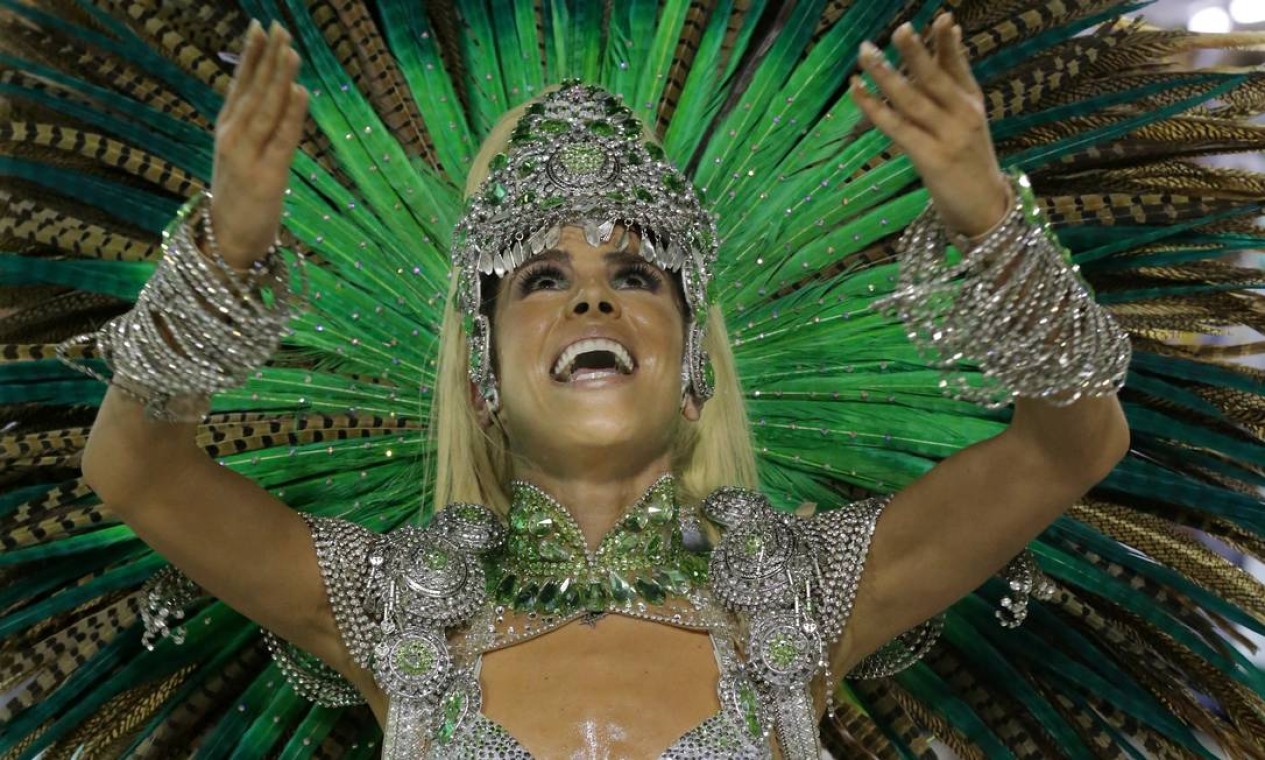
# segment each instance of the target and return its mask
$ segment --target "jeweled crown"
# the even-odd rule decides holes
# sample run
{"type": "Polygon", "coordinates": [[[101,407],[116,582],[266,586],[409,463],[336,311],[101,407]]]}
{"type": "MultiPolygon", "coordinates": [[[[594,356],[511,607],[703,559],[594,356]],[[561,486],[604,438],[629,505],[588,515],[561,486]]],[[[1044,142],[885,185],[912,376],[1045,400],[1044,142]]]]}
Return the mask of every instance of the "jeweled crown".
{"type": "Polygon", "coordinates": [[[667,161],[661,147],[644,137],[642,124],[619,97],[595,86],[568,79],[561,88],[529,106],[510,137],[508,149],[491,159],[489,176],[468,201],[466,211],[455,228],[452,255],[454,268],[461,278],[461,306],[473,317],[482,303],[478,275],[505,276],[528,259],[555,245],[562,225],[581,225],[591,246],[609,240],[615,225],[636,226],[641,234],[640,255],[667,271],[679,272],[693,316],[703,318],[706,308],[706,289],[717,250],[713,215],[704,210],[690,181],[667,161]]]}

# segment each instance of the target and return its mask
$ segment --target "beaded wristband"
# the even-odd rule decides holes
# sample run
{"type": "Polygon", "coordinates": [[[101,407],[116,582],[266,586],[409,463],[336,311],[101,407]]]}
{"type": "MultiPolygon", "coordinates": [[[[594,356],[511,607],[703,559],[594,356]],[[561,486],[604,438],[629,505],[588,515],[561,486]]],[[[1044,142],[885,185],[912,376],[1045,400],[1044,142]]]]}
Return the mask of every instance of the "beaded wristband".
{"type": "Polygon", "coordinates": [[[163,257],[130,311],[111,320],[94,333],[74,337],[57,346],[57,357],[66,365],[115,387],[144,406],[147,418],[171,422],[199,422],[209,410],[209,395],[244,384],[249,375],[268,361],[289,326],[290,274],[271,246],[269,253],[246,273],[232,268],[221,256],[210,235],[211,256],[203,252],[194,238],[193,228],[199,219],[207,230],[209,193],[202,192],[187,200],[163,232],[163,257]],[[94,341],[113,377],[108,379],[91,368],[67,358],[66,347],[94,341]],[[263,286],[270,288],[273,302],[269,304],[263,286]]]}
{"type": "Polygon", "coordinates": [[[214,233],[211,215],[213,196],[210,190],[203,190],[195,199],[199,209],[202,237],[207,243],[211,254],[211,259],[223,273],[236,283],[245,285],[252,288],[259,284],[272,273],[277,264],[277,253],[281,245],[279,237],[269,246],[264,257],[253,262],[250,267],[244,269],[229,264],[224,258],[220,250],[214,233]]]}
{"type": "Polygon", "coordinates": [[[871,308],[902,320],[909,330],[908,335],[925,360],[947,372],[940,386],[955,398],[999,409],[1016,397],[1036,397],[1058,406],[1066,406],[1085,396],[1110,395],[1122,387],[1131,355],[1129,339],[1106,310],[1095,303],[1069,252],[1059,242],[1042,218],[1040,207],[1025,175],[1011,173],[1014,203],[1008,216],[975,244],[968,246],[956,264],[944,261],[950,237],[932,204],[911,224],[899,242],[900,276],[896,292],[873,303],[871,308]],[[964,360],[979,365],[983,385],[971,385],[966,374],[950,373],[964,360]]]}

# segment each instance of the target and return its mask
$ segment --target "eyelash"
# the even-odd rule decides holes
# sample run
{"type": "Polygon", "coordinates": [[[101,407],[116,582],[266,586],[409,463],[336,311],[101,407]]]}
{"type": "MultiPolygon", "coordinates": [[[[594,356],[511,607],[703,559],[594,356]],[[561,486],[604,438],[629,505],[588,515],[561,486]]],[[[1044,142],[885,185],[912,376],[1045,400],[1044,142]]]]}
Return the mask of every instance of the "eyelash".
{"type": "MultiPolygon", "coordinates": [[[[543,263],[534,266],[522,274],[519,279],[518,290],[520,297],[525,296],[541,288],[537,287],[541,280],[552,279],[560,281],[565,279],[565,272],[555,264],[543,263]]],[[[645,281],[642,287],[652,293],[657,292],[662,283],[660,274],[646,262],[637,262],[628,264],[620,268],[616,275],[616,280],[623,279],[631,274],[639,276],[645,281]]]]}

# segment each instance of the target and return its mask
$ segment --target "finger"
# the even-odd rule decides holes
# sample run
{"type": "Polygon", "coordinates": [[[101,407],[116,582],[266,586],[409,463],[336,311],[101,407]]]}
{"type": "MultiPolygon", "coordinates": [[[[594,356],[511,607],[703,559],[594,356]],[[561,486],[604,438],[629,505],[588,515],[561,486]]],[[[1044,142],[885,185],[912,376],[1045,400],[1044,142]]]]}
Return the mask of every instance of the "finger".
{"type": "Polygon", "coordinates": [[[277,124],[287,107],[292,84],[299,65],[298,53],[287,44],[283,44],[276,53],[277,60],[274,67],[271,81],[267,84],[266,95],[260,103],[258,113],[252,120],[249,130],[261,151],[277,129],[277,124]]]}
{"type": "Polygon", "coordinates": [[[267,39],[257,19],[253,19],[245,35],[242,55],[235,69],[218,118],[222,121],[228,121],[241,99],[241,94],[244,90],[244,81],[250,77],[257,66],[267,39]]]}
{"type": "Polygon", "coordinates": [[[265,161],[283,162],[288,167],[292,161],[295,151],[302,136],[306,119],[309,96],[306,88],[297,83],[291,83],[286,110],[272,137],[265,148],[264,157],[265,161]]]}
{"type": "Polygon", "coordinates": [[[274,21],[265,34],[263,47],[259,52],[259,56],[255,66],[250,71],[249,76],[243,78],[242,83],[247,91],[253,90],[261,81],[265,81],[270,74],[273,56],[280,39],[280,25],[274,21]]]}
{"type": "Polygon", "coordinates": [[[920,153],[930,148],[934,140],[931,134],[913,122],[904,118],[867,89],[859,76],[853,75],[849,90],[850,94],[868,120],[908,154],[920,153]]]}
{"type": "Polygon", "coordinates": [[[893,41],[904,58],[913,79],[913,87],[933,102],[946,108],[951,106],[956,86],[934,60],[911,24],[905,22],[893,36],[893,41]]]}
{"type": "Polygon", "coordinates": [[[266,46],[261,52],[257,66],[252,70],[250,78],[241,83],[244,97],[240,109],[243,119],[251,120],[266,95],[267,85],[271,81],[281,45],[284,40],[284,32],[278,23],[274,21],[268,33],[266,46]]]}
{"type": "Polygon", "coordinates": [[[938,46],[937,56],[940,61],[941,68],[967,93],[976,97],[982,96],[982,90],[972,72],[966,47],[962,41],[962,29],[960,25],[949,24],[942,34],[943,40],[938,46]]]}
{"type": "MultiPolygon", "coordinates": [[[[277,119],[277,110],[286,105],[277,103],[277,69],[285,67],[285,57],[290,48],[286,43],[286,33],[277,27],[261,60],[256,75],[240,106],[240,129],[244,134],[244,139],[253,146],[256,157],[263,149],[263,145],[277,119]]],[[[280,92],[283,101],[287,92],[280,92]]]]}
{"type": "Polygon", "coordinates": [[[881,52],[871,44],[867,42],[862,44],[861,61],[863,69],[872,77],[875,83],[890,103],[892,108],[904,118],[914,122],[928,131],[933,131],[948,115],[938,104],[887,63],[881,52]]]}

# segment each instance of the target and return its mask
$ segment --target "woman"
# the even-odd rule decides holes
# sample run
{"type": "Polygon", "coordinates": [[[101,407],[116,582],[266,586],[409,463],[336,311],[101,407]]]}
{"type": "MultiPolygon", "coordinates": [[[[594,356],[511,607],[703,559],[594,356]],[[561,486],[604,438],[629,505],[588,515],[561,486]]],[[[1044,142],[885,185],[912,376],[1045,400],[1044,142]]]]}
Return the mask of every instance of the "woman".
{"type": "MultiPolygon", "coordinates": [[[[598,227],[608,218],[571,218],[551,236],[532,226],[532,203],[484,196],[491,184],[472,179],[471,196],[486,199],[461,223],[454,263],[462,279],[487,278],[483,284],[457,280],[475,335],[472,351],[486,352],[465,393],[458,387],[465,367],[449,323],[442,392],[471,398],[440,403],[440,431],[462,426],[442,416],[476,417],[493,445],[462,438],[440,444],[441,491],[505,509],[505,475],[514,478],[507,563],[522,570],[554,560],[539,545],[552,537],[566,559],[539,573],[538,589],[557,583],[554,622],[537,622],[543,633],[516,643],[509,622],[494,637],[496,650],[455,663],[478,671],[471,694],[482,688],[482,713],[499,728],[449,728],[448,742],[514,746],[536,757],[590,756],[657,757],[671,746],[674,758],[697,744],[717,755],[745,736],[729,727],[691,734],[721,709],[729,653],[715,662],[706,630],[718,627],[741,651],[762,641],[699,619],[682,628],[630,579],[659,568],[687,570],[674,524],[661,527],[666,545],[646,569],[629,564],[628,549],[613,549],[627,518],[658,498],[676,515],[672,473],[692,470],[721,440],[693,441],[709,393],[691,361],[692,321],[704,314],[708,221],[694,202],[695,219],[678,220],[680,206],[615,210],[624,221],[593,239],[579,222],[598,227]],[[532,235],[517,261],[490,263],[499,243],[475,239],[499,224],[507,235],[532,235]],[[626,598],[592,580],[618,568],[628,575],[626,598]],[[487,468],[458,465],[473,454],[453,447],[486,448],[487,468]],[[512,523],[541,513],[550,531],[512,523]],[[583,545],[566,546],[566,521],[573,520],[583,545]],[[518,201],[511,218],[498,220],[497,205],[518,201]],[[592,584],[606,593],[594,601],[575,588],[592,584]],[[642,244],[651,233],[663,249],[661,253],[642,244]],[[685,254],[675,279],[667,263],[685,254]],[[457,482],[473,469],[474,483],[457,482]]],[[[418,584],[425,551],[406,543],[383,545],[345,523],[314,523],[316,552],[302,519],[274,498],[213,468],[191,466],[181,474],[185,487],[226,495],[211,521],[172,511],[163,497],[148,499],[132,490],[139,474],[113,468],[108,451],[152,440],[137,405],[114,396],[104,407],[83,460],[88,482],[138,534],[201,586],[296,646],[314,654],[357,687],[387,729],[387,756],[410,757],[432,745],[430,722],[455,687],[435,672],[433,630],[456,629],[452,637],[482,633],[472,610],[447,618],[409,611],[404,633],[374,631],[370,613],[396,572],[418,584]]],[[[890,500],[877,523],[858,528],[859,540],[833,522],[816,552],[857,566],[828,576],[827,586],[803,601],[852,606],[851,614],[809,615],[804,620],[846,631],[816,644],[809,671],[846,673],[882,644],[930,618],[998,570],[1071,503],[1110,471],[1128,449],[1128,427],[1112,391],[1063,405],[1021,397],[1007,432],[955,455],[890,500]]],[[[900,75],[867,42],[860,55],[887,103],[854,80],[853,95],[865,114],[912,158],[946,227],[969,237],[983,236],[1006,219],[1015,200],[993,154],[979,91],[964,57],[959,28],[945,14],[932,26],[933,55],[908,24],[894,35],[912,76],[900,75]]],[[[293,83],[299,62],[283,28],[253,29],[217,128],[217,161],[210,221],[224,261],[243,272],[258,260],[279,226],[282,192],[303,122],[306,94],[293,83]]],[[[584,167],[556,177],[592,147],[589,126],[611,102],[573,83],[542,99],[534,123],[513,112],[485,144],[475,166],[485,167],[501,154],[495,182],[545,161],[568,211],[590,206],[612,187],[643,188],[631,167],[601,177],[584,167]],[[506,149],[509,130],[550,130],[547,152],[506,149]]],[[[741,751],[755,757],[764,751],[765,720],[775,725],[781,757],[816,757],[815,727],[826,703],[798,716],[794,700],[806,677],[762,689],[761,731],[741,751]]],[[[734,460],[689,486],[754,485],[752,454],[741,443],[720,453],[734,460]]],[[[722,403],[735,404],[738,395],[718,313],[708,319],[722,403]]],[[[505,570],[512,599],[528,582],[505,570]]],[[[171,443],[189,446],[189,429],[175,429],[171,443]]],[[[519,608],[545,610],[539,599],[516,598],[519,608]]],[[[456,584],[446,593],[474,595],[484,589],[456,584]]],[[[686,597],[705,581],[692,577],[677,593],[686,597]]],[[[797,640],[770,633],[797,657],[797,640]]],[[[1083,363],[1086,349],[1057,348],[1083,363]]],[[[1112,349],[1127,358],[1127,340],[1112,349]]],[[[467,695],[454,704],[479,704],[467,695]]]]}
{"type": "MultiPolygon", "coordinates": [[[[902,243],[902,283],[880,307],[901,318],[921,348],[951,364],[966,350],[1016,408],[1004,431],[955,454],[895,494],[795,518],[771,508],[756,489],[756,467],[726,330],[708,288],[716,246],[712,220],[683,176],[664,162],[625,107],[602,92],[570,81],[508,113],[486,139],[467,180],[468,206],[458,223],[438,369],[436,515],[427,527],[377,532],[338,517],[300,515],[263,489],[205,457],[190,421],[206,411],[206,393],[242,382],[275,348],[290,314],[279,295],[289,290],[275,241],[310,95],[294,82],[300,65],[285,30],[253,27],[218,121],[212,193],[188,203],[170,229],[169,263],[138,309],[100,334],[116,373],[82,460],[88,484],[132,530],[195,583],[270,631],[274,656],[300,693],[334,705],[365,699],[386,731],[386,756],[693,757],[817,757],[819,723],[838,675],[899,670],[923,654],[935,615],[986,580],[1117,464],[1129,448],[1129,432],[1116,396],[1129,360],[1128,339],[1093,301],[1058,246],[1032,219],[1026,184],[1001,172],[958,26],[941,15],[923,42],[908,24],[892,36],[909,73],[897,73],[867,44],[858,57],[876,92],[854,80],[850,94],[863,116],[909,158],[929,192],[932,207],[902,243]],[[945,234],[970,253],[964,268],[947,274],[937,265],[945,234]],[[945,283],[959,275],[971,284],[949,305],[945,283]],[[158,331],[139,339],[132,332],[148,318],[158,331]],[[315,655],[337,678],[279,641],[315,655]],[[896,647],[870,659],[881,646],[912,630],[896,647]],[[155,451],[143,461],[117,452],[155,451]],[[238,338],[242,352],[218,351],[238,338]]],[[[167,628],[161,612],[148,620],[151,634],[167,628]]],[[[314,298],[330,292],[314,271],[314,298]]]]}

